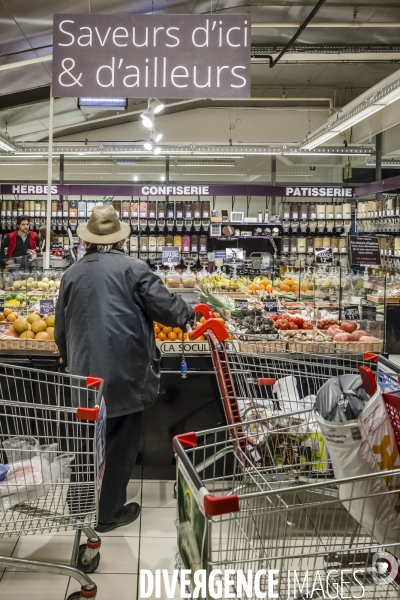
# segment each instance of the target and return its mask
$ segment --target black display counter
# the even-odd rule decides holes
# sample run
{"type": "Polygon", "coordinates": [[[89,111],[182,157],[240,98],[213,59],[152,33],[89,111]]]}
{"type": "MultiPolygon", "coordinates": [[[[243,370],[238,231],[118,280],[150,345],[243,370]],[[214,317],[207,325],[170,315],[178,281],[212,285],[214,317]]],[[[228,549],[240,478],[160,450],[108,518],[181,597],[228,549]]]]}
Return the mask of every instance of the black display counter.
{"type": "Polygon", "coordinates": [[[400,305],[388,304],[386,311],[386,339],[385,352],[389,355],[400,355],[400,305]]]}
{"type": "MultiPolygon", "coordinates": [[[[144,428],[140,450],[140,460],[134,470],[133,477],[149,479],[175,479],[175,462],[172,447],[172,437],[181,433],[212,428],[226,424],[215,374],[213,369],[211,355],[206,353],[201,355],[191,354],[186,357],[188,368],[187,378],[182,378],[180,370],[181,355],[163,355],[161,363],[161,378],[160,393],[155,404],[144,412],[144,428]]],[[[0,363],[55,372],[60,370],[58,357],[54,355],[32,354],[21,355],[20,351],[16,354],[0,354],[0,363]]]]}

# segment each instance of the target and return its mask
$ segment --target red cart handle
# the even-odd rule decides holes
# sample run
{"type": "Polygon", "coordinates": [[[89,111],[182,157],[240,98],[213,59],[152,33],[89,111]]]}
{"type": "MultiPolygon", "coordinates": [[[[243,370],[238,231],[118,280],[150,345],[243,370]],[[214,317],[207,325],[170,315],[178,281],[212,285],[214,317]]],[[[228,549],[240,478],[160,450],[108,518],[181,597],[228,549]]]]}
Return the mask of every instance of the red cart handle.
{"type": "Polygon", "coordinates": [[[260,387],[262,385],[271,386],[275,385],[276,381],[277,381],[276,378],[259,378],[257,379],[257,383],[260,387]]]}
{"type": "Polygon", "coordinates": [[[198,338],[200,336],[206,331],[211,330],[219,342],[229,339],[229,334],[223,323],[216,318],[209,318],[197,328],[188,334],[189,339],[193,340],[198,338]]]}
{"type": "Polygon", "coordinates": [[[372,371],[369,367],[365,366],[360,366],[359,371],[365,391],[371,397],[376,393],[377,389],[377,383],[374,375],[372,371]]]}
{"type": "Polygon", "coordinates": [[[214,314],[210,307],[206,304],[199,304],[194,307],[194,310],[195,314],[201,314],[207,319],[213,318],[214,314]]]}

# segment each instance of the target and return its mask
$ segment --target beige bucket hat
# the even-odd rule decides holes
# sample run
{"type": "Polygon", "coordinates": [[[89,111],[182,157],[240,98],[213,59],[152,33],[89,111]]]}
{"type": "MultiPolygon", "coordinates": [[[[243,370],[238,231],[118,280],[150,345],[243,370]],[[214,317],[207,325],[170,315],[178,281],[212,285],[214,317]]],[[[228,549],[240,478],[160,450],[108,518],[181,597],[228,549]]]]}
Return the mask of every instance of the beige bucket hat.
{"type": "Polygon", "coordinates": [[[87,223],[81,224],[77,227],[77,235],[83,240],[90,243],[99,244],[113,244],[123,240],[130,235],[131,231],[130,225],[120,221],[114,208],[110,204],[94,207],[93,211],[87,223]]]}

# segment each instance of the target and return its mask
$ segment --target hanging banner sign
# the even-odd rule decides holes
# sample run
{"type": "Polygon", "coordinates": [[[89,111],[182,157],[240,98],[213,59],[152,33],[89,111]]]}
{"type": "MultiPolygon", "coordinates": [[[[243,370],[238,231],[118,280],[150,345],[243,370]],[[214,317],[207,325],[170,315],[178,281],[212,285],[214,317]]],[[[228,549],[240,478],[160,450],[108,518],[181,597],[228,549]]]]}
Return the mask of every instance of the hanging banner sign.
{"type": "Polygon", "coordinates": [[[160,15],[64,14],[54,15],[53,44],[53,97],[132,98],[237,98],[250,97],[251,15],[160,15]]]}
{"type": "MultiPolygon", "coordinates": [[[[294,195],[294,190],[301,190],[298,196],[307,197],[315,197],[314,189],[319,197],[344,197],[344,191],[353,193],[353,188],[334,188],[322,187],[310,188],[306,187],[290,188],[275,186],[253,185],[194,185],[190,184],[174,185],[147,185],[143,186],[135,185],[84,184],[51,185],[51,194],[56,195],[101,196],[125,197],[138,196],[251,196],[257,197],[262,196],[288,197],[294,195]]],[[[0,184],[0,192],[4,195],[48,195],[47,184],[26,184],[16,183],[14,184],[0,184]]]]}

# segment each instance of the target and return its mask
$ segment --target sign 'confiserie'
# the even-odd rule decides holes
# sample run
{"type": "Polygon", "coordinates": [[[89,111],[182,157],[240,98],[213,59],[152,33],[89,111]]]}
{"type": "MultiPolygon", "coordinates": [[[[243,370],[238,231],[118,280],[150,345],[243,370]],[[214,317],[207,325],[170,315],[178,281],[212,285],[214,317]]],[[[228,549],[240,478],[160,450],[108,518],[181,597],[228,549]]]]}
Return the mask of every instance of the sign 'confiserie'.
{"type": "Polygon", "coordinates": [[[153,15],[67,14],[54,16],[53,63],[53,95],[58,97],[92,97],[179,98],[250,97],[250,82],[251,20],[249,15],[153,15]]]}

